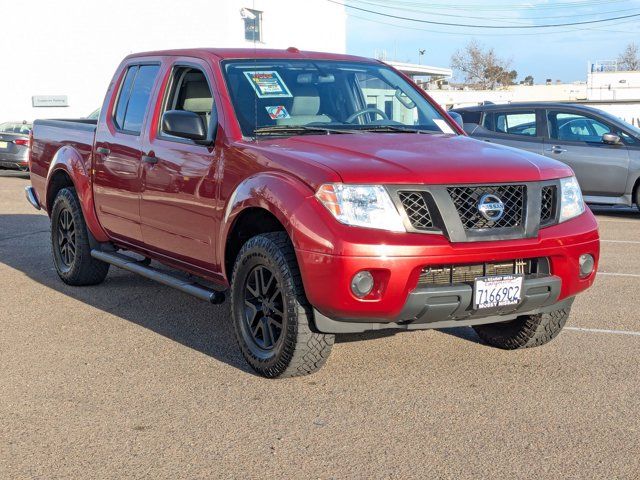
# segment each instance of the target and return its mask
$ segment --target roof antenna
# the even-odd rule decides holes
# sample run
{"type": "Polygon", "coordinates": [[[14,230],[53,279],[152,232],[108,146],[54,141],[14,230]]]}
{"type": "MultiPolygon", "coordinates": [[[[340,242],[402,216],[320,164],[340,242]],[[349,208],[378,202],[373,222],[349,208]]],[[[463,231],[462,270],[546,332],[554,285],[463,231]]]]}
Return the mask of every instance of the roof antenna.
{"type": "MultiPolygon", "coordinates": [[[[259,16],[255,14],[255,0],[252,0],[252,12],[247,12],[254,17],[250,20],[253,20],[253,36],[254,58],[254,75],[257,68],[257,31],[259,16]]],[[[258,116],[257,112],[258,106],[258,95],[254,90],[254,140],[257,144],[258,140],[258,135],[255,133],[258,128],[258,116]]]]}

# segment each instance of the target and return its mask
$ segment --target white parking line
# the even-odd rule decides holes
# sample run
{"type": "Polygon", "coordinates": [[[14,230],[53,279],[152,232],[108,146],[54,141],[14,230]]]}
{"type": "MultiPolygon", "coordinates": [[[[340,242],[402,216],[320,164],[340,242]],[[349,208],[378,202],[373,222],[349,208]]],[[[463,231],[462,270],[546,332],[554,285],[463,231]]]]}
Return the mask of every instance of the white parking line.
{"type": "Polygon", "coordinates": [[[597,222],[599,223],[602,222],[621,223],[633,223],[638,224],[639,222],[635,220],[627,220],[609,219],[605,219],[597,218],[597,222]]]}
{"type": "Polygon", "coordinates": [[[607,272],[598,271],[597,274],[599,276],[603,276],[601,275],[608,276],[614,276],[627,277],[640,278],[640,274],[623,273],[607,272]]]}
{"type": "Polygon", "coordinates": [[[640,244],[640,241],[619,240],[605,240],[601,239],[601,242],[604,243],[609,243],[628,244],[640,244]]]}
{"type": "Polygon", "coordinates": [[[640,332],[634,331],[618,330],[598,329],[594,329],[578,327],[565,327],[564,330],[578,331],[592,333],[597,333],[614,334],[623,335],[640,336],[640,332]]]}

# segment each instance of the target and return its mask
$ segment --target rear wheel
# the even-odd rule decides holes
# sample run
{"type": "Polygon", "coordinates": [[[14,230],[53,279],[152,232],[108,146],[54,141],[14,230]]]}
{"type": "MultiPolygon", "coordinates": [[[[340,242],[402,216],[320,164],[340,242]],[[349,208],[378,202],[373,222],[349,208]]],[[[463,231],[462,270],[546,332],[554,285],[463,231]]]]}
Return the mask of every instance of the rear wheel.
{"type": "Polygon", "coordinates": [[[88,234],[81,207],[74,188],[67,187],[60,190],[57,195],[54,202],[51,215],[51,238],[54,263],[59,277],[67,284],[77,286],[100,284],[105,278],[109,269],[109,264],[102,262],[91,257],[91,248],[88,234]]]}
{"type": "Polygon", "coordinates": [[[298,376],[313,373],[325,364],[334,342],[334,336],[315,332],[311,330],[312,310],[305,296],[294,250],[286,233],[276,232],[259,235],[247,241],[238,255],[233,272],[231,286],[231,310],[236,338],[243,356],[254,370],[261,375],[269,378],[298,376]]]}
{"type": "Polygon", "coordinates": [[[507,322],[479,325],[473,327],[480,338],[490,345],[500,348],[509,350],[534,347],[548,343],[558,335],[566,323],[571,309],[567,308],[545,313],[521,316],[514,320],[507,322]]]}

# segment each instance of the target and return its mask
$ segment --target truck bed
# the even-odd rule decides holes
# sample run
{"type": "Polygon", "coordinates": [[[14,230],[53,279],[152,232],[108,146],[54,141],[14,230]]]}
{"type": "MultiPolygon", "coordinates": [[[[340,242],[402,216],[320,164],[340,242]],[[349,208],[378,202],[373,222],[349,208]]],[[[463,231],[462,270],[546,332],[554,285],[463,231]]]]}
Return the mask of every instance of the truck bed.
{"type": "Polygon", "coordinates": [[[67,146],[76,151],[82,158],[82,163],[88,173],[90,169],[91,159],[95,133],[97,126],[97,120],[87,119],[52,119],[50,120],[36,120],[33,125],[33,140],[30,158],[32,183],[40,198],[44,199],[45,191],[45,183],[53,157],[62,147],[67,146]]]}

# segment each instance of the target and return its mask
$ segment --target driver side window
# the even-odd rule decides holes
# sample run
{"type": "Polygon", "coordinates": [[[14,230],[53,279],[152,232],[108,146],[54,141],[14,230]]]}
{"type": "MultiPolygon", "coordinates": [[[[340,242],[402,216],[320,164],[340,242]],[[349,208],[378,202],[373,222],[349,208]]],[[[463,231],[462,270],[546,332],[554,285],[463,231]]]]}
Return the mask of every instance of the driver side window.
{"type": "Polygon", "coordinates": [[[592,117],[575,113],[550,111],[547,115],[550,138],[562,141],[571,141],[595,143],[602,143],[602,135],[612,131],[607,125],[592,117]]]}
{"type": "Polygon", "coordinates": [[[366,73],[356,73],[355,80],[358,86],[365,98],[365,108],[376,110],[376,113],[371,112],[362,116],[362,123],[380,122],[382,120],[389,120],[393,122],[412,126],[418,124],[418,110],[414,102],[405,94],[398,89],[395,89],[380,78],[366,73]]]}
{"type": "MultiPolygon", "coordinates": [[[[193,67],[182,66],[174,68],[172,75],[171,85],[167,95],[162,113],[171,110],[176,110],[187,111],[195,113],[202,118],[204,124],[207,132],[211,135],[212,121],[215,123],[215,108],[212,93],[205,75],[202,71],[193,67]]],[[[162,135],[171,136],[167,133],[162,131],[162,135]]]]}

